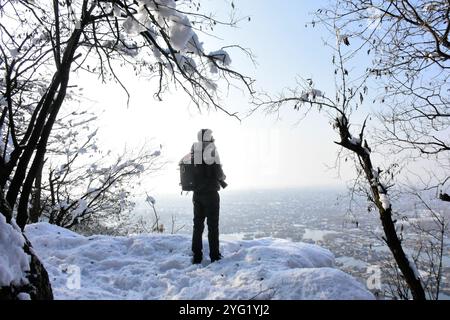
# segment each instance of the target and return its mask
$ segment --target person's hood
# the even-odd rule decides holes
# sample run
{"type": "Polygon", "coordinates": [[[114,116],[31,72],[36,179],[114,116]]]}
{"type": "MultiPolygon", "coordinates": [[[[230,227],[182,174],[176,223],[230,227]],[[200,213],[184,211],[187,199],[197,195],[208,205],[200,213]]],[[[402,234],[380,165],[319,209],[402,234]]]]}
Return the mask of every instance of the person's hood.
{"type": "Polygon", "coordinates": [[[214,140],[212,134],[212,130],[210,129],[202,129],[198,132],[197,137],[199,142],[214,142],[214,140]]]}

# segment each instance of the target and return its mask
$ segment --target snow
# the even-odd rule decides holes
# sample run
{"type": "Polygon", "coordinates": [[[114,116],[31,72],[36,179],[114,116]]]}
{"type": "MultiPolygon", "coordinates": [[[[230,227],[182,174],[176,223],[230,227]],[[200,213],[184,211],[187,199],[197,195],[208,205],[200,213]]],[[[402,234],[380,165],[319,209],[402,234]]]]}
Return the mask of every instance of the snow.
{"type": "Polygon", "coordinates": [[[115,17],[120,18],[121,16],[121,11],[120,7],[116,4],[113,4],[113,13],[115,17]]]}
{"type": "Polygon", "coordinates": [[[379,177],[379,171],[377,170],[372,169],[372,174],[374,179],[378,179],[379,177]]]}
{"type": "Polygon", "coordinates": [[[77,208],[71,213],[75,216],[78,216],[82,214],[88,210],[88,204],[86,200],[87,199],[81,199],[78,201],[78,205],[77,208]]]}
{"type": "Polygon", "coordinates": [[[183,50],[187,45],[189,40],[193,37],[194,33],[192,29],[191,24],[187,16],[183,15],[178,15],[172,17],[170,25],[169,34],[170,40],[172,47],[176,50],[183,50]]]}
{"type": "MultiPolygon", "coordinates": [[[[273,283],[274,289],[281,282],[284,286],[282,292],[276,292],[277,298],[286,300],[291,299],[293,295],[296,300],[332,300],[373,299],[372,295],[366,291],[367,295],[363,293],[365,290],[361,284],[355,281],[353,277],[339,270],[331,268],[320,268],[304,269],[295,269],[290,272],[282,271],[277,277],[276,282],[273,283]]],[[[269,281],[269,287],[273,281],[269,281]]]]}
{"type": "Polygon", "coordinates": [[[155,157],[157,157],[161,155],[161,151],[159,150],[157,150],[153,152],[150,156],[155,157]]]}
{"type": "Polygon", "coordinates": [[[390,201],[388,195],[384,193],[380,193],[380,200],[382,204],[383,209],[388,210],[391,206],[390,201]]]}
{"type": "Polygon", "coordinates": [[[218,85],[212,81],[211,81],[207,79],[204,82],[205,85],[208,90],[213,91],[217,91],[218,85]]]}
{"type": "MultiPolygon", "coordinates": [[[[221,239],[221,250],[225,258],[212,264],[205,258],[201,265],[192,265],[190,252],[191,240],[188,235],[176,235],[154,234],[125,237],[97,236],[86,237],[47,223],[39,223],[27,226],[26,233],[49,273],[56,299],[250,299],[255,297],[259,299],[374,299],[373,295],[360,283],[345,273],[334,268],[334,256],[330,251],[315,245],[270,238],[251,240],[221,239]]],[[[205,257],[208,257],[206,237],[204,238],[205,257]]]]}
{"type": "Polygon", "coordinates": [[[19,49],[17,48],[12,48],[14,49],[9,49],[11,57],[14,58],[16,58],[19,54],[19,49]]]}
{"type": "MultiPolygon", "coordinates": [[[[128,17],[123,24],[123,27],[126,33],[130,35],[137,35],[141,32],[152,28],[147,10],[151,11],[155,15],[160,26],[166,26],[168,29],[168,33],[172,47],[178,51],[184,50],[187,46],[191,48],[194,46],[199,45],[198,39],[195,35],[188,17],[176,10],[176,4],[174,0],[140,0],[139,2],[141,5],[138,14],[128,17]],[[188,41],[192,41],[190,46],[188,46],[188,41]]],[[[199,49],[202,47],[198,46],[196,47],[199,49]]]]}
{"type": "Polygon", "coordinates": [[[123,22],[123,27],[126,33],[130,35],[137,35],[144,31],[146,31],[146,26],[135,17],[134,16],[130,16],[123,22]]]}
{"type": "Polygon", "coordinates": [[[413,271],[414,275],[417,280],[420,280],[420,275],[419,271],[418,271],[415,263],[411,258],[407,256],[407,257],[409,264],[409,265],[413,271]]]}
{"type": "MultiPolygon", "coordinates": [[[[138,0],[139,8],[137,12],[128,16],[122,24],[122,28],[129,37],[135,37],[146,31],[150,32],[155,40],[158,42],[159,46],[150,46],[154,59],[162,64],[171,71],[174,72],[172,63],[165,64],[163,56],[171,56],[175,58],[178,69],[184,72],[190,77],[198,73],[197,66],[205,66],[204,58],[208,60],[206,64],[209,68],[210,74],[215,74],[219,73],[219,66],[228,67],[231,63],[231,59],[229,54],[223,49],[210,52],[207,56],[204,52],[203,44],[194,30],[194,22],[191,23],[190,16],[177,9],[177,2],[174,0],[138,0]]],[[[213,92],[217,90],[217,85],[214,80],[206,77],[201,77],[201,83],[207,90],[213,92]]],[[[137,47],[133,44],[130,50],[126,50],[128,46],[120,46],[115,43],[105,45],[125,52],[130,55],[137,55],[137,47]]]]}
{"type": "Polygon", "coordinates": [[[316,98],[324,97],[324,93],[321,90],[315,89],[314,88],[307,91],[303,92],[300,98],[302,100],[307,102],[308,101],[312,100],[312,101],[316,100],[316,98]]]}
{"type": "Polygon", "coordinates": [[[312,229],[305,228],[305,232],[302,238],[302,239],[307,240],[307,239],[312,240],[316,242],[320,241],[324,241],[325,237],[329,235],[333,235],[337,233],[338,232],[328,230],[324,230],[312,229]]]}
{"type": "Polygon", "coordinates": [[[21,300],[31,300],[31,298],[29,294],[28,293],[20,292],[17,296],[18,299],[21,300]]]}
{"type": "Polygon", "coordinates": [[[217,63],[226,67],[230,65],[231,63],[231,59],[229,55],[225,50],[221,49],[219,50],[210,52],[209,55],[212,58],[209,62],[210,72],[213,73],[217,73],[218,69],[216,65],[212,60],[213,60],[217,63]]]}
{"type": "MultiPolygon", "coordinates": [[[[13,149],[13,143],[11,133],[7,129],[8,135],[6,143],[6,145],[3,138],[3,130],[4,126],[2,125],[0,128],[0,152],[1,156],[4,156],[4,160],[6,163],[9,162],[10,158],[10,155],[13,149]]],[[[0,103],[1,105],[1,101],[0,99],[0,103]]]]}
{"type": "MultiPolygon", "coordinates": [[[[112,40],[108,40],[103,43],[103,46],[120,51],[130,56],[136,56],[139,51],[138,44],[134,40],[126,39],[121,36],[120,41],[112,40]]],[[[138,34],[146,29],[140,26],[141,25],[129,17],[124,24],[124,29],[130,34],[136,33],[138,34]]]]}
{"type": "Polygon", "coordinates": [[[360,145],[361,143],[361,139],[359,138],[353,137],[352,136],[349,140],[350,143],[354,145],[360,145]]]}
{"type": "Polygon", "coordinates": [[[192,52],[200,56],[204,49],[203,48],[203,42],[200,42],[198,37],[196,33],[194,33],[192,37],[188,42],[186,48],[187,51],[192,52]]]}
{"type": "Polygon", "coordinates": [[[145,171],[145,168],[143,164],[133,163],[132,165],[134,166],[135,170],[139,173],[141,173],[145,171]]]}
{"type": "Polygon", "coordinates": [[[183,69],[187,74],[191,75],[195,72],[196,68],[197,67],[195,62],[192,58],[179,54],[175,54],[175,58],[177,59],[177,62],[181,69],[183,69]]]}
{"type": "Polygon", "coordinates": [[[4,215],[0,212],[0,286],[8,286],[11,284],[18,285],[27,283],[26,274],[30,269],[30,256],[25,253],[23,249],[25,242],[25,240],[20,230],[13,220],[13,224],[8,224],[4,215]]]}

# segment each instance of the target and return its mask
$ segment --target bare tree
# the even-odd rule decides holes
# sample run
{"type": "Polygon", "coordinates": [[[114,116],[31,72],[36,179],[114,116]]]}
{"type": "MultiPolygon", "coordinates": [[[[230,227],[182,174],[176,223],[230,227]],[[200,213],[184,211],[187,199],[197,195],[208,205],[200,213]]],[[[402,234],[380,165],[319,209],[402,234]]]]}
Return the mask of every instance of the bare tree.
{"type": "Polygon", "coordinates": [[[403,189],[414,189],[415,198],[433,220],[432,229],[412,224],[413,229],[424,238],[417,247],[418,262],[423,264],[430,274],[424,284],[429,293],[429,298],[437,298],[439,294],[442,255],[438,253],[445,248],[444,240],[446,227],[445,216],[439,215],[423,196],[433,191],[437,198],[445,202],[450,201],[448,182],[450,178],[448,156],[450,142],[448,138],[450,90],[449,82],[450,58],[450,2],[423,0],[418,1],[398,0],[359,1],[337,0],[331,6],[319,10],[317,17],[322,24],[336,27],[351,46],[352,56],[366,54],[368,58],[368,69],[372,84],[377,90],[374,102],[382,105],[382,109],[375,115],[382,127],[371,134],[375,145],[382,146],[386,152],[402,156],[405,167],[410,163],[426,163],[418,173],[417,166],[402,175],[406,181],[403,185],[403,189]]]}
{"type": "Polygon", "coordinates": [[[180,226],[176,226],[176,218],[173,214],[171,217],[171,234],[175,234],[182,230],[186,225],[184,224],[180,226]]]}
{"type": "Polygon", "coordinates": [[[145,201],[152,210],[152,211],[154,215],[153,223],[151,227],[151,231],[154,232],[156,232],[163,233],[165,229],[163,224],[160,221],[160,217],[158,214],[155,206],[156,200],[151,196],[147,193],[146,192],[146,197],[145,201]]]}
{"type": "MultiPolygon", "coordinates": [[[[304,88],[291,90],[289,97],[283,95],[275,99],[263,99],[264,103],[256,104],[269,106],[270,110],[276,110],[285,103],[293,103],[295,108],[309,111],[309,107],[317,106],[327,111],[334,110],[334,127],[338,130],[340,137],[339,145],[357,155],[357,182],[363,177],[370,186],[367,195],[379,211],[385,234],[385,240],[393,253],[398,282],[391,291],[401,298],[408,298],[410,291],[415,299],[425,299],[425,288],[429,289],[430,279],[434,277],[430,298],[437,298],[441,276],[441,266],[442,257],[439,253],[443,247],[439,245],[444,236],[445,220],[435,214],[432,207],[426,208],[436,223],[433,235],[416,225],[417,233],[435,240],[425,250],[422,241],[413,259],[399,252],[403,237],[396,236],[396,219],[390,218],[395,213],[387,195],[392,190],[396,177],[395,163],[383,170],[374,167],[371,155],[374,148],[386,154],[390,153],[404,156],[402,166],[417,160],[432,161],[434,167],[439,169],[414,174],[418,181],[423,182],[426,175],[429,179],[421,191],[435,190],[439,198],[444,201],[450,200],[446,190],[449,179],[448,168],[448,118],[449,93],[448,77],[449,63],[450,3],[446,1],[414,1],[394,0],[362,1],[338,0],[317,11],[317,20],[338,38],[338,46],[333,61],[337,66],[335,73],[339,78],[338,94],[333,100],[325,97],[308,82],[304,88]],[[367,101],[367,79],[378,88],[374,101],[384,108],[376,115],[384,128],[368,134],[372,137],[372,149],[365,140],[367,134],[366,121],[361,124],[358,136],[350,134],[350,114],[367,101]],[[363,54],[367,55],[369,61],[361,82],[355,83],[354,79],[349,79],[349,71],[344,67],[363,54]],[[429,264],[424,267],[434,275],[422,284],[416,271],[416,264],[420,264],[420,260],[428,260],[429,264]],[[344,44],[347,49],[344,55],[341,49],[344,44]],[[421,259],[424,252],[428,259],[421,259]],[[383,178],[384,184],[377,184],[383,178]],[[408,286],[403,286],[403,278],[408,286]],[[437,253],[433,246],[439,248],[437,253]]],[[[318,21],[313,21],[313,27],[318,21]]]]}
{"type": "MultiPolygon", "coordinates": [[[[144,201],[151,210],[145,210],[143,215],[136,217],[133,222],[128,221],[122,224],[119,224],[115,231],[119,230],[118,234],[117,231],[115,234],[127,235],[131,234],[148,233],[163,233],[169,231],[163,223],[161,217],[156,208],[156,201],[154,197],[150,195],[146,192],[144,201]]],[[[171,223],[170,234],[176,234],[185,227],[185,225],[177,226],[176,223],[176,219],[174,215],[171,215],[171,223]]]]}
{"type": "Polygon", "coordinates": [[[354,132],[350,121],[352,115],[364,102],[364,98],[367,94],[366,80],[369,74],[365,73],[359,77],[351,78],[345,64],[352,58],[352,52],[345,52],[342,47],[349,44],[348,37],[340,32],[342,31],[334,24],[332,30],[336,36],[337,42],[336,47],[330,46],[333,50],[333,63],[335,67],[336,81],[336,95],[332,98],[326,96],[322,91],[317,89],[312,79],[307,79],[298,83],[298,87],[289,90],[276,97],[272,97],[267,94],[263,94],[254,102],[257,108],[265,108],[269,113],[277,112],[285,105],[291,105],[296,110],[301,110],[306,114],[316,107],[319,112],[324,112],[329,118],[333,127],[338,134],[338,140],[334,142],[342,148],[339,157],[343,159],[353,158],[357,174],[356,184],[378,211],[384,233],[383,239],[389,248],[411,292],[414,299],[425,300],[425,292],[418,272],[413,260],[404,251],[401,240],[397,234],[396,222],[393,218],[393,209],[389,195],[392,186],[388,183],[392,172],[383,170],[374,165],[372,151],[366,138],[365,132],[368,117],[359,126],[359,132],[354,132]]]}
{"type": "Polygon", "coordinates": [[[47,149],[47,158],[34,184],[30,212],[30,222],[37,222],[42,215],[50,223],[69,228],[85,223],[92,223],[92,215],[96,216],[95,221],[99,223],[103,220],[112,220],[133,208],[134,203],[131,199],[133,191],[143,175],[149,175],[158,170],[165,164],[158,160],[162,150],[153,150],[146,146],[142,147],[140,151],[126,151],[119,155],[115,155],[110,150],[106,152],[101,149],[96,138],[97,131],[95,127],[96,115],[86,111],[73,111],[56,121],[47,149]]]}

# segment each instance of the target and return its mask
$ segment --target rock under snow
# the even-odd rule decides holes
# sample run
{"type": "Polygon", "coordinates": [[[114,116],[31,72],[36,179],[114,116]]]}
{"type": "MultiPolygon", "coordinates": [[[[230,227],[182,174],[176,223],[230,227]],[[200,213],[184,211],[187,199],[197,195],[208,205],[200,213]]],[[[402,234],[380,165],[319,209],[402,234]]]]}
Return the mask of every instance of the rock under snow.
{"type": "MultiPolygon", "coordinates": [[[[360,283],[352,277],[334,268],[334,256],[330,251],[315,245],[270,238],[247,241],[221,239],[221,251],[225,257],[220,261],[211,264],[206,257],[201,265],[192,265],[190,253],[191,240],[189,236],[152,234],[126,237],[98,236],[85,237],[76,233],[45,223],[27,225],[26,232],[38,255],[42,260],[49,273],[56,299],[252,299],[374,299],[373,295],[360,283]]],[[[203,246],[208,247],[206,237],[203,246]]],[[[207,248],[204,253],[207,258],[207,248]]]]}
{"type": "Polygon", "coordinates": [[[29,282],[26,278],[28,270],[30,272],[30,256],[25,253],[23,248],[25,243],[25,240],[18,226],[13,222],[14,225],[7,223],[4,215],[0,213],[0,287],[14,285],[18,286],[29,282]]]}

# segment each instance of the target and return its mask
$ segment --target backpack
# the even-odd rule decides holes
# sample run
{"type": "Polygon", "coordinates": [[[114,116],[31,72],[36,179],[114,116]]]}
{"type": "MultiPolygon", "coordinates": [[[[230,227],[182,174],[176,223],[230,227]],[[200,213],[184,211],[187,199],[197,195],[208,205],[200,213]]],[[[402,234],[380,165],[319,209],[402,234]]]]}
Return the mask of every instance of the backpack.
{"type": "Polygon", "coordinates": [[[194,164],[191,158],[191,153],[183,157],[179,164],[180,168],[180,185],[183,191],[196,191],[200,186],[200,185],[204,179],[204,164],[194,164]]]}

